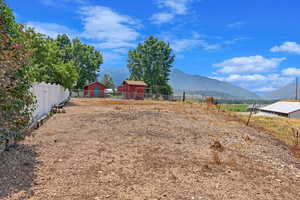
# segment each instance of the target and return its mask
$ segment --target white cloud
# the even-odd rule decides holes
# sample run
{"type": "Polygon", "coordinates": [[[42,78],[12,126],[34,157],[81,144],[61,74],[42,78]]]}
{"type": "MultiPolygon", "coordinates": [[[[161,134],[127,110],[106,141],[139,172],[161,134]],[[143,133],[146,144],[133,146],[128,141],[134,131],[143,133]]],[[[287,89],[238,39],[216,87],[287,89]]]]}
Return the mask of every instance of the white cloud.
{"type": "Polygon", "coordinates": [[[300,45],[295,42],[286,42],[279,46],[276,46],[272,48],[271,49],[272,52],[287,52],[291,53],[300,54],[300,45]]]}
{"type": "Polygon", "coordinates": [[[50,6],[51,4],[51,6],[55,5],[59,5],[63,2],[64,3],[74,2],[76,3],[85,4],[89,2],[89,0],[40,0],[40,2],[44,4],[50,6]]]}
{"type": "Polygon", "coordinates": [[[275,90],[279,88],[269,87],[263,87],[255,89],[255,91],[260,92],[270,92],[275,90]]]}
{"type": "Polygon", "coordinates": [[[258,55],[257,56],[241,57],[237,57],[230,59],[226,60],[221,63],[214,64],[215,67],[222,68],[216,72],[219,72],[217,73],[232,74],[241,74],[250,73],[267,72],[272,70],[278,67],[282,61],[286,59],[287,58],[274,58],[268,59],[258,55]]]}
{"type": "Polygon", "coordinates": [[[199,47],[203,48],[205,50],[209,51],[218,49],[222,46],[218,44],[208,44],[206,41],[198,39],[193,39],[193,38],[191,39],[178,39],[171,42],[171,47],[174,51],[179,52],[185,51],[186,50],[193,49],[199,47]]]}
{"type": "Polygon", "coordinates": [[[245,37],[237,37],[235,38],[234,38],[230,40],[226,40],[222,42],[223,44],[227,45],[231,45],[243,40],[247,40],[251,38],[245,37]]]}
{"type": "Polygon", "coordinates": [[[207,42],[203,43],[203,45],[204,49],[209,51],[210,50],[216,50],[221,48],[225,46],[226,45],[231,45],[235,44],[240,41],[245,40],[250,38],[244,37],[236,37],[238,38],[234,38],[230,40],[226,40],[218,42],[214,44],[208,44],[207,42]]]}
{"type": "Polygon", "coordinates": [[[244,40],[249,38],[239,37],[231,40],[219,41],[212,43],[208,42],[207,38],[209,38],[207,36],[194,31],[191,31],[190,37],[185,37],[183,38],[179,37],[172,32],[165,32],[161,33],[158,37],[165,41],[169,42],[171,46],[172,49],[176,52],[184,52],[182,51],[198,48],[199,50],[202,49],[206,51],[213,51],[221,48],[226,45],[232,45],[241,40],[244,40]]]}
{"type": "Polygon", "coordinates": [[[114,52],[122,54],[128,54],[128,49],[126,48],[116,48],[118,49],[113,49],[114,52]]]}
{"type": "Polygon", "coordinates": [[[137,28],[141,26],[137,21],[130,17],[129,16],[121,15],[111,9],[107,7],[97,6],[86,6],[88,7],[83,7],[80,11],[82,18],[84,29],[83,33],[80,35],[84,38],[96,41],[99,48],[111,48],[132,47],[135,43],[136,40],[140,37],[140,33],[138,33],[137,28]]]}
{"type": "Polygon", "coordinates": [[[174,14],[170,13],[157,13],[153,15],[151,19],[152,19],[153,23],[158,24],[166,23],[172,20],[175,16],[174,14]]]}
{"type": "Polygon", "coordinates": [[[103,56],[103,57],[105,64],[115,64],[124,59],[124,58],[121,54],[112,52],[110,51],[104,51],[102,52],[103,56]]]}
{"type": "Polygon", "coordinates": [[[181,52],[185,50],[192,49],[199,46],[200,45],[202,45],[203,41],[204,40],[192,39],[177,39],[179,40],[175,40],[171,42],[171,47],[174,51],[179,52],[181,52]]]}
{"type": "Polygon", "coordinates": [[[190,1],[192,0],[158,0],[158,4],[160,8],[166,8],[170,9],[173,13],[178,14],[186,14],[188,9],[188,3],[192,2],[190,1]]]}
{"type": "Polygon", "coordinates": [[[221,45],[219,44],[209,44],[204,38],[205,36],[193,31],[192,31],[190,35],[190,37],[185,38],[181,38],[171,32],[164,32],[160,35],[158,37],[165,41],[169,42],[172,49],[176,52],[183,52],[183,51],[197,48],[206,50],[208,51],[215,50],[221,47],[221,45]]]}
{"type": "Polygon", "coordinates": [[[216,50],[220,48],[221,48],[222,45],[220,44],[208,44],[207,42],[203,42],[205,43],[202,43],[202,48],[203,46],[204,50],[211,51],[212,50],[216,50]]]}
{"type": "Polygon", "coordinates": [[[160,24],[167,23],[172,21],[176,15],[184,15],[188,13],[188,5],[194,0],[157,0],[157,4],[160,9],[164,9],[164,11],[163,12],[155,13],[151,18],[152,22],[156,24],[160,24]]]}
{"type": "Polygon", "coordinates": [[[232,23],[227,25],[227,28],[234,29],[238,29],[244,26],[246,24],[244,22],[240,21],[238,22],[232,23]]]}
{"type": "Polygon", "coordinates": [[[216,79],[223,81],[234,83],[240,86],[254,91],[261,92],[266,92],[271,91],[284,86],[291,82],[294,78],[284,76],[279,74],[269,74],[265,75],[259,74],[250,74],[242,75],[236,74],[232,74],[227,77],[210,77],[216,79]]]}
{"type": "Polygon", "coordinates": [[[262,81],[266,80],[266,77],[262,75],[258,74],[248,75],[231,74],[231,75],[227,76],[229,77],[218,79],[221,80],[229,82],[246,81],[262,81]]]}
{"type": "Polygon", "coordinates": [[[290,77],[286,77],[279,74],[271,74],[267,76],[267,81],[273,83],[272,85],[279,87],[279,86],[281,87],[289,83],[294,79],[290,77]]]}
{"type": "Polygon", "coordinates": [[[283,70],[282,69],[282,74],[286,76],[295,76],[293,77],[297,76],[300,76],[300,68],[287,68],[283,70]]]}
{"type": "Polygon", "coordinates": [[[105,42],[94,43],[93,46],[97,47],[95,48],[104,49],[115,49],[122,48],[135,47],[135,44],[131,42],[122,41],[114,42],[109,41],[105,41],[105,42]]]}
{"type": "Polygon", "coordinates": [[[75,31],[63,25],[61,25],[54,23],[48,23],[40,22],[30,21],[26,23],[27,28],[28,27],[30,27],[35,29],[35,31],[46,35],[52,38],[57,38],[55,37],[59,34],[66,34],[70,37],[73,38],[74,36],[75,38],[78,33],[75,31]]]}

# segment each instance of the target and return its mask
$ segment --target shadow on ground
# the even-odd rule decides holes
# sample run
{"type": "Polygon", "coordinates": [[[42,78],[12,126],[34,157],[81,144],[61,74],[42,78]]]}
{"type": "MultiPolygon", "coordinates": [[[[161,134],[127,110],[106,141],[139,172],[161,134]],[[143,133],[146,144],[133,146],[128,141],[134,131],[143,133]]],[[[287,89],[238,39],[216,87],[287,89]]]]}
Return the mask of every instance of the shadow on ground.
{"type": "Polygon", "coordinates": [[[68,107],[79,106],[79,104],[72,102],[71,103],[70,101],[66,103],[65,107],[68,107]]]}
{"type": "Polygon", "coordinates": [[[0,199],[9,199],[13,197],[15,199],[25,199],[29,198],[32,194],[31,188],[33,183],[34,177],[34,168],[36,164],[36,159],[37,155],[35,152],[33,147],[19,144],[16,148],[11,148],[9,151],[0,153],[0,199]]]}

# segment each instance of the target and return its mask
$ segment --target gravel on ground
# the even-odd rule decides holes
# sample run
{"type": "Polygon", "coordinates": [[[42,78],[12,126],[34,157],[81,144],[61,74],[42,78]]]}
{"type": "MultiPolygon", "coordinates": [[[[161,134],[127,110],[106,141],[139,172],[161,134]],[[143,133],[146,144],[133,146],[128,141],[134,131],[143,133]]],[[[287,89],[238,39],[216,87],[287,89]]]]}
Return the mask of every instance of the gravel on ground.
{"type": "Polygon", "coordinates": [[[161,199],[188,200],[300,200],[300,160],[293,157],[288,147],[264,133],[244,125],[220,112],[215,111],[202,104],[188,104],[160,101],[133,101],[101,99],[72,99],[66,107],[66,114],[57,114],[52,117],[42,126],[18,144],[16,149],[0,154],[0,200],[12,199],[21,200],[27,199],[34,200],[100,200],[104,199],[119,200],[157,200],[161,199]]]}

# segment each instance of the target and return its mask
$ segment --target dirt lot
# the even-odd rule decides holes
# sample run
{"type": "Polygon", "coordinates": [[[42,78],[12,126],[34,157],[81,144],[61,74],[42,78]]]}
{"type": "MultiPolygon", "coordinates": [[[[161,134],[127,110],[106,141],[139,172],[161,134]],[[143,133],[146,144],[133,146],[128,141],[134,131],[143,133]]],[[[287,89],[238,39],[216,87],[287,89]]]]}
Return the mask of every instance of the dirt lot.
{"type": "Polygon", "coordinates": [[[291,153],[285,145],[273,139],[268,135],[243,125],[230,118],[226,117],[221,113],[213,112],[198,104],[191,104],[139,101],[117,101],[93,99],[73,99],[66,108],[66,114],[57,114],[49,120],[41,127],[19,144],[17,148],[3,153],[0,157],[0,199],[63,200],[99,200],[104,199],[119,200],[157,200],[161,199],[192,200],[225,200],[229,199],[244,200],[295,200],[300,199],[300,161],[292,157],[291,153]]]}

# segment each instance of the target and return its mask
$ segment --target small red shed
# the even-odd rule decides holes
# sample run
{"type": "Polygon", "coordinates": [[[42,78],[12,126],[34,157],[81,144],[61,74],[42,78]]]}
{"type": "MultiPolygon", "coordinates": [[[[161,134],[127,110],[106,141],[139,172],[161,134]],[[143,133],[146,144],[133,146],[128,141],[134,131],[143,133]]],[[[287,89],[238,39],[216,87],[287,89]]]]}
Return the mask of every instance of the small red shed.
{"type": "Polygon", "coordinates": [[[84,87],[84,96],[89,97],[104,97],[105,86],[102,84],[98,82],[94,82],[89,84],[84,87]]]}
{"type": "Polygon", "coordinates": [[[128,99],[143,100],[145,96],[145,88],[147,85],[146,83],[142,81],[138,81],[126,80],[125,82],[124,80],[122,87],[120,87],[120,88],[124,94],[125,98],[128,99]]]}
{"type": "Polygon", "coordinates": [[[117,91],[121,93],[125,92],[124,87],[122,84],[121,86],[119,86],[117,87],[117,91]]]}

